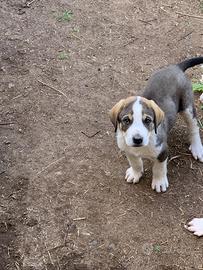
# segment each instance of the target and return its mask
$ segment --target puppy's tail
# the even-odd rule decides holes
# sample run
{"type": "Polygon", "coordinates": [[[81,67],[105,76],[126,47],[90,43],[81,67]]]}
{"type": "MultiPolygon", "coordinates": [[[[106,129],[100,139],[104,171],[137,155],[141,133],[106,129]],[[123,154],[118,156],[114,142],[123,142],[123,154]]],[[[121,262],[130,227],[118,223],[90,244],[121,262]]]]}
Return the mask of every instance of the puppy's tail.
{"type": "Polygon", "coordinates": [[[203,64],[203,57],[194,57],[196,58],[192,58],[184,61],[176,65],[183,71],[187,70],[187,69],[200,64],[203,64]]]}

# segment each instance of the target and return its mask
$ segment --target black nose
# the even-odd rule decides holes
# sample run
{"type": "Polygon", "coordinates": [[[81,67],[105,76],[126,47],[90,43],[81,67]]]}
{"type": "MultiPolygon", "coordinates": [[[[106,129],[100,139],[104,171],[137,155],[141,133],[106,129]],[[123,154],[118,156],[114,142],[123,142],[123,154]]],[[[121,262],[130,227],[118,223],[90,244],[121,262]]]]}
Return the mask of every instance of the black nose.
{"type": "Polygon", "coordinates": [[[136,146],[141,146],[142,142],[143,142],[143,138],[138,136],[134,137],[133,138],[133,142],[135,145],[136,146]]]}

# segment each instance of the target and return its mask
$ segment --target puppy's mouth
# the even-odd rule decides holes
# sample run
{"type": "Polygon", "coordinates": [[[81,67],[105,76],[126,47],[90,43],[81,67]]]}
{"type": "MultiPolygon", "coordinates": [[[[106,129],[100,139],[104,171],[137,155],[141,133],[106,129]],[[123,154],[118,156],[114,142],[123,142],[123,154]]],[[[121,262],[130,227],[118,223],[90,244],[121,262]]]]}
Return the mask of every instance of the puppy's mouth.
{"type": "Polygon", "coordinates": [[[141,147],[145,145],[141,144],[133,144],[132,148],[133,147],[141,147]]]}

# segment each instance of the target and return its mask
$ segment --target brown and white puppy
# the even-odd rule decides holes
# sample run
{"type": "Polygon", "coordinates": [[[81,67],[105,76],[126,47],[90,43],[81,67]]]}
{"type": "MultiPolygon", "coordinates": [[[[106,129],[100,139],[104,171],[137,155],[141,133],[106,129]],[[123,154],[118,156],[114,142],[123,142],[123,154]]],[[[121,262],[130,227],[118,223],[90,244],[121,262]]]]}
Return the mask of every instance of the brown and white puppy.
{"type": "Polygon", "coordinates": [[[176,65],[172,65],[155,72],[149,81],[142,96],[133,96],[119,101],[110,111],[110,118],[115,128],[118,147],[125,152],[130,165],[126,172],[125,180],[130,183],[138,183],[143,173],[143,167],[142,158],[147,158],[153,160],[153,170],[152,189],[158,192],[165,192],[169,185],[167,175],[167,159],[168,155],[167,138],[168,133],[175,123],[177,113],[181,113],[187,123],[190,134],[190,140],[191,144],[190,149],[194,158],[203,162],[203,148],[200,137],[199,132],[194,105],[192,87],[191,83],[184,73],[185,70],[195,65],[203,63],[203,57],[197,57],[182,62],[176,65]]]}

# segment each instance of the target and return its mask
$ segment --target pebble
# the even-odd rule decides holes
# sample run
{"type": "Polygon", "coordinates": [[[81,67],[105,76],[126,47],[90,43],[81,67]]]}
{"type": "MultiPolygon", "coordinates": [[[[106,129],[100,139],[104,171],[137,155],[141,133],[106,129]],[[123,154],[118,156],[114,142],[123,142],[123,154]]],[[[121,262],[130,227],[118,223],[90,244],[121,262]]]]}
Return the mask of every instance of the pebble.
{"type": "Polygon", "coordinates": [[[13,83],[9,83],[8,86],[9,89],[13,88],[15,85],[13,83]]]}
{"type": "Polygon", "coordinates": [[[96,247],[98,245],[98,241],[96,240],[92,240],[90,243],[90,247],[96,247]]]}
{"type": "Polygon", "coordinates": [[[30,218],[26,223],[27,226],[32,227],[38,224],[38,221],[36,219],[32,218],[30,218]]]}

